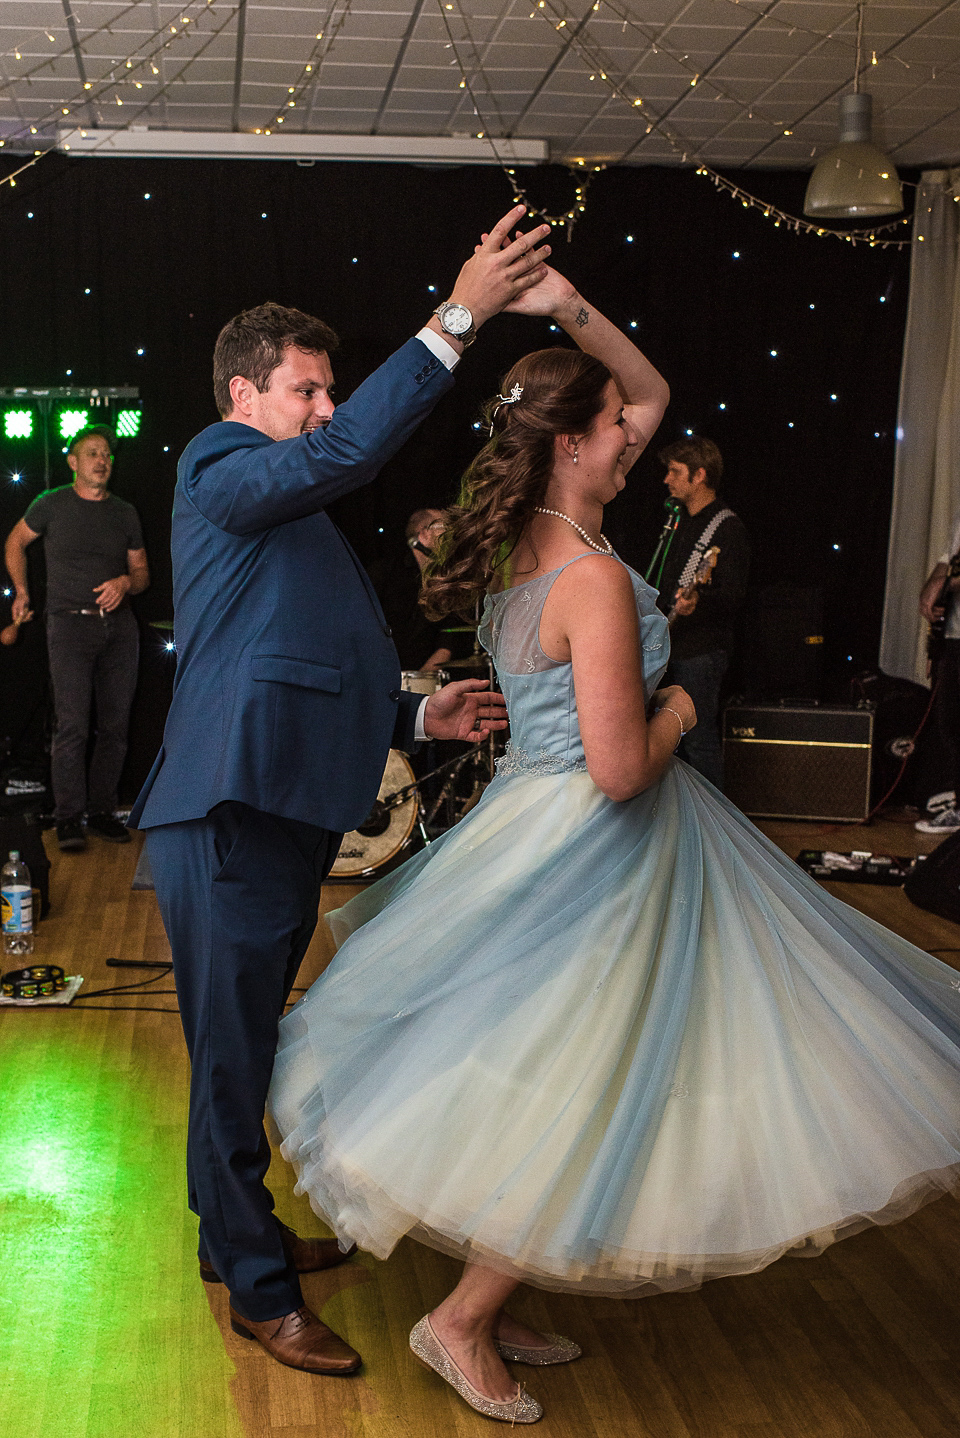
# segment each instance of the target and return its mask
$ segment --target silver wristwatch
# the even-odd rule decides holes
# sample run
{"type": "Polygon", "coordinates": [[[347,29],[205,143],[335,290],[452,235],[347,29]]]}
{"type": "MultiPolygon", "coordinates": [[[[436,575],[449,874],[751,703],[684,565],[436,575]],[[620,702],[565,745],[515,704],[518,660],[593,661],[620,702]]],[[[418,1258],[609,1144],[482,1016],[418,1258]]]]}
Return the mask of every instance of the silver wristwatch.
{"type": "Polygon", "coordinates": [[[460,341],[465,349],[476,339],[476,329],[471,311],[460,302],[447,301],[437,307],[434,312],[440,322],[441,328],[445,333],[460,341]]]}

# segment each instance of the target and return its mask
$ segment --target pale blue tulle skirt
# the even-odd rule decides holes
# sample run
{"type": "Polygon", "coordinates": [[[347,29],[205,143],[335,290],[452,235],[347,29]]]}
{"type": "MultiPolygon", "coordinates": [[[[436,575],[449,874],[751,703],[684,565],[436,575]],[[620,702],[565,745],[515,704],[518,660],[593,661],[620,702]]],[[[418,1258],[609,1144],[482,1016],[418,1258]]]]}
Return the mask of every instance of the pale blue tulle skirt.
{"type": "Polygon", "coordinates": [[[340,1238],[384,1258],[404,1234],[546,1288],[624,1295],[694,1287],[707,1278],[757,1270],[789,1251],[810,1255],[870,1223],[890,1223],[957,1183],[960,1170],[960,975],[822,891],[693,770],[676,760],[656,787],[624,804],[608,801],[585,773],[507,777],[494,781],[469,819],[328,919],[341,950],[326,972],[284,1020],[269,1103],[299,1187],[340,1238]]]}

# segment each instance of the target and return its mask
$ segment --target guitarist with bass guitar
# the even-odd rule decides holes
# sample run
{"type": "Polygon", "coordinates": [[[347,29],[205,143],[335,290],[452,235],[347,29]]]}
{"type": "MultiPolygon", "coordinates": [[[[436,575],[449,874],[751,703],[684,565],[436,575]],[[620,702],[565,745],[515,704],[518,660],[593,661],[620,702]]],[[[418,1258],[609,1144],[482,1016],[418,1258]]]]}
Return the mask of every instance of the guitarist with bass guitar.
{"type": "Polygon", "coordinates": [[[672,505],[679,503],[679,520],[646,577],[659,591],[658,604],[670,619],[671,659],[665,682],[682,684],[695,702],[698,724],[681,742],[679,754],[719,789],[723,782],[719,711],[721,688],[733,648],[735,619],[746,593],[751,548],[744,524],[718,495],[723,473],[723,461],[717,446],[710,440],[695,435],[670,444],[659,452],[672,505]]]}
{"type": "Polygon", "coordinates": [[[921,832],[944,835],[960,830],[960,521],[955,527],[950,551],[942,556],[928,578],[921,592],[919,606],[921,615],[929,622],[928,650],[933,680],[937,687],[935,711],[940,740],[949,759],[955,798],[953,806],[918,821],[914,826],[921,832]]]}

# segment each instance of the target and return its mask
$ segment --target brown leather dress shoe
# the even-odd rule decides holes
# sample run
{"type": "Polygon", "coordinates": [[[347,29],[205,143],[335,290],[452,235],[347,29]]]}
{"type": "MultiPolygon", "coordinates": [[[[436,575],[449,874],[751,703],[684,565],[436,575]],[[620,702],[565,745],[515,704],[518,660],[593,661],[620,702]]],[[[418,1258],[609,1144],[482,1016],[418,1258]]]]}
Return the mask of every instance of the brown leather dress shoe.
{"type": "MultiPolygon", "coordinates": [[[[292,1261],[298,1273],[310,1273],[335,1267],[346,1261],[357,1251],[355,1245],[345,1252],[340,1249],[336,1239],[304,1238],[278,1220],[284,1251],[292,1261]]],[[[220,1283],[222,1280],[209,1260],[198,1260],[201,1279],[207,1283],[220,1283]]]]}
{"type": "Polygon", "coordinates": [[[360,1355],[347,1344],[305,1306],[281,1317],[262,1322],[255,1322],[239,1315],[231,1305],[229,1310],[231,1329],[240,1336],[258,1341],[265,1350],[280,1363],[307,1372],[332,1376],[347,1376],[357,1371],[362,1361],[360,1355]]]}

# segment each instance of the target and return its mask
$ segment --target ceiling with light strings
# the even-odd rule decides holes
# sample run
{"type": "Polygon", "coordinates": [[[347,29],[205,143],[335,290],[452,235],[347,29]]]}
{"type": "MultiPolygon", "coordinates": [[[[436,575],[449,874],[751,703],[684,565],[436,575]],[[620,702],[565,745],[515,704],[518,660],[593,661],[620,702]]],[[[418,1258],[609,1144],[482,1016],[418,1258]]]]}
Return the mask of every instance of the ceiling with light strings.
{"type": "MultiPolygon", "coordinates": [[[[0,137],[19,150],[75,121],[95,128],[136,126],[217,132],[267,130],[429,136],[464,134],[543,139],[554,161],[642,164],[703,161],[725,167],[803,167],[835,138],[837,98],[850,86],[854,66],[857,6],[818,0],[593,0],[578,7],[565,0],[351,0],[298,5],[276,0],[193,0],[182,6],[163,0],[19,0],[0,7],[0,137]]],[[[862,83],[873,93],[878,138],[897,165],[937,165],[960,160],[960,8],[957,1],[891,4],[873,0],[865,6],[862,83]]]]}
{"type": "MultiPolygon", "coordinates": [[[[365,137],[371,159],[391,137],[412,148],[385,157],[442,162],[458,137],[476,159],[507,166],[547,159],[578,168],[585,179],[562,223],[576,218],[591,170],[608,165],[691,164],[721,184],[725,168],[808,168],[836,142],[839,98],[851,88],[857,63],[858,5],[818,0],[572,0],[331,0],[297,5],[285,0],[131,0],[21,0],[0,7],[0,152],[35,163],[52,149],[114,153],[114,146],[142,146],[183,136],[191,155],[217,154],[246,135],[266,158],[318,136],[365,137]]],[[[874,138],[897,166],[944,166],[960,162],[960,1],[891,3],[869,0],[863,7],[859,84],[874,97],[874,138]]]]}

